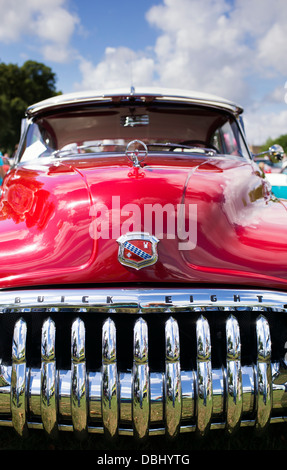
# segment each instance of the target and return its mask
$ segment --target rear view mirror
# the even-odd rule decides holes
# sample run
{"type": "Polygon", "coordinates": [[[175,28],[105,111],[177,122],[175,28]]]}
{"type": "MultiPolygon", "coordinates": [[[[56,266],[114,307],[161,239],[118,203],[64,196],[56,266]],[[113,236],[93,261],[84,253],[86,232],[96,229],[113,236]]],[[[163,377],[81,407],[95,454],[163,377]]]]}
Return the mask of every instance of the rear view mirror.
{"type": "Polygon", "coordinates": [[[284,155],[284,150],[281,145],[275,144],[270,147],[269,147],[268,151],[265,151],[258,154],[255,154],[254,157],[257,157],[261,155],[265,155],[267,154],[271,162],[276,163],[277,163],[283,159],[284,155]]]}
{"type": "Polygon", "coordinates": [[[279,144],[274,144],[269,148],[268,153],[270,160],[274,163],[278,162],[282,160],[284,155],[284,151],[282,147],[283,146],[277,145],[279,144]]]}

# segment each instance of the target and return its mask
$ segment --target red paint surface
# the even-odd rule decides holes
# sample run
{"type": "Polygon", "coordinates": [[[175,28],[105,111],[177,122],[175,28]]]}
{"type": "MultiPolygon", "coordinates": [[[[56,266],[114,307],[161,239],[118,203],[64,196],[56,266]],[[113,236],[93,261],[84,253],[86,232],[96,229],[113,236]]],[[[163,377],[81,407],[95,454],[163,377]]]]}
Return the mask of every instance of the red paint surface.
{"type": "Polygon", "coordinates": [[[284,205],[270,196],[263,180],[256,174],[251,163],[239,158],[190,158],[178,156],[156,156],[149,155],[142,170],[143,176],[135,178],[125,157],[81,158],[45,163],[39,159],[39,166],[34,168],[27,165],[11,171],[5,180],[0,205],[0,288],[11,287],[54,284],[90,284],[177,283],[196,284],[200,283],[265,287],[287,289],[287,214],[284,205]],[[178,239],[168,239],[165,235],[158,244],[158,263],[137,271],[118,262],[118,236],[128,231],[131,221],[127,204],[136,203],[143,215],[144,205],[152,204],[174,204],[197,204],[197,241],[195,249],[184,251],[178,249],[178,239]],[[112,196],[120,201],[120,210],[125,206],[126,212],[109,214],[110,238],[96,240],[90,236],[95,218],[89,209],[96,203],[112,208],[112,196]]]}

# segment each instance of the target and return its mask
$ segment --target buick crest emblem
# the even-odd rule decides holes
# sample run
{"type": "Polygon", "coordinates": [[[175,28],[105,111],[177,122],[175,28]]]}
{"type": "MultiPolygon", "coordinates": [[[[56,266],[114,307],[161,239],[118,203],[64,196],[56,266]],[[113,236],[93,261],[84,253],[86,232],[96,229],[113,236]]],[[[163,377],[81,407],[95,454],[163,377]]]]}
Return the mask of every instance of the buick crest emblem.
{"type": "Polygon", "coordinates": [[[147,233],[139,232],[130,232],[118,238],[117,241],[119,245],[118,256],[118,260],[122,265],[131,267],[138,270],[145,267],[155,264],[158,260],[157,245],[159,241],[157,238],[147,233]]]}

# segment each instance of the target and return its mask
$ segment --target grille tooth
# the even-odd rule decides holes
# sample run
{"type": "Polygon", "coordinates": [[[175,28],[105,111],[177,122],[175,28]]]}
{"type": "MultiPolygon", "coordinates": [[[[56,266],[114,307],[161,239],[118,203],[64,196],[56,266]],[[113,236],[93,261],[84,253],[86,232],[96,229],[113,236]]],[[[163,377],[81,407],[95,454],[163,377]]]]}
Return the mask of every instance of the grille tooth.
{"type": "Polygon", "coordinates": [[[197,343],[197,428],[200,434],[205,434],[210,427],[211,421],[213,403],[212,396],[212,378],[211,355],[211,345],[209,324],[205,317],[201,316],[197,321],[196,327],[197,343]]]}
{"type": "Polygon", "coordinates": [[[56,368],[55,345],[56,328],[55,324],[51,318],[48,318],[44,323],[42,328],[41,345],[41,415],[43,426],[47,433],[53,437],[55,437],[57,433],[57,412],[56,393],[57,389],[56,378],[56,368]]]}
{"type": "Polygon", "coordinates": [[[118,389],[117,366],[116,337],[116,330],[114,322],[109,317],[104,323],[102,330],[102,415],[105,434],[109,437],[115,437],[118,431],[119,412],[118,403],[118,395],[119,397],[118,389]]]}
{"type": "Polygon", "coordinates": [[[26,349],[27,327],[26,322],[21,318],[16,322],[14,330],[12,349],[12,364],[11,387],[11,402],[12,422],[15,429],[20,436],[23,436],[26,432],[27,428],[26,417],[26,410],[27,406],[26,399],[26,349]]]}
{"type": "Polygon", "coordinates": [[[272,402],[272,384],[271,361],[271,341],[269,324],[264,316],[260,315],[256,322],[257,344],[257,414],[256,425],[258,429],[263,430],[268,425],[271,416],[272,402]]]}
{"type": "Polygon", "coordinates": [[[87,384],[86,369],[85,346],[85,329],[84,322],[78,318],[72,323],[71,342],[71,404],[72,420],[74,429],[77,435],[84,437],[87,431],[87,384]]]}
{"type": "Polygon", "coordinates": [[[136,321],[134,328],[134,343],[133,364],[132,387],[133,403],[132,410],[134,433],[137,438],[142,439],[148,435],[150,416],[150,383],[149,376],[148,353],[148,330],[146,321],[141,318],[136,321]]]}
{"type": "Polygon", "coordinates": [[[243,403],[242,377],[241,364],[241,346],[239,325],[237,319],[232,315],[230,315],[226,323],[227,357],[227,398],[226,402],[227,412],[227,429],[230,433],[234,432],[239,425],[242,413],[243,403]]]}
{"type": "Polygon", "coordinates": [[[180,361],[180,351],[179,330],[177,321],[171,317],[167,321],[165,327],[166,360],[165,369],[165,409],[166,431],[169,437],[175,438],[178,433],[180,424],[182,402],[181,397],[181,384],[180,361]]]}

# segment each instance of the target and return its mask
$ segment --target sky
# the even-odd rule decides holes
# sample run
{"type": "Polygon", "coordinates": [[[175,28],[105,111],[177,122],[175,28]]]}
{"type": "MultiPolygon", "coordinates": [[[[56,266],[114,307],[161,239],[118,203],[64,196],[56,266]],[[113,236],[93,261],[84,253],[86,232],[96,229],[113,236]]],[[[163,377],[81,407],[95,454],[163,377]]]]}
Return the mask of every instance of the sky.
{"type": "Polygon", "coordinates": [[[57,77],[57,90],[67,93],[77,91],[139,86],[150,86],[206,92],[227,98],[244,107],[247,138],[250,145],[261,145],[269,137],[274,139],[287,132],[287,0],[82,0],[0,0],[0,62],[22,65],[27,60],[33,60],[49,66],[57,77]]]}

